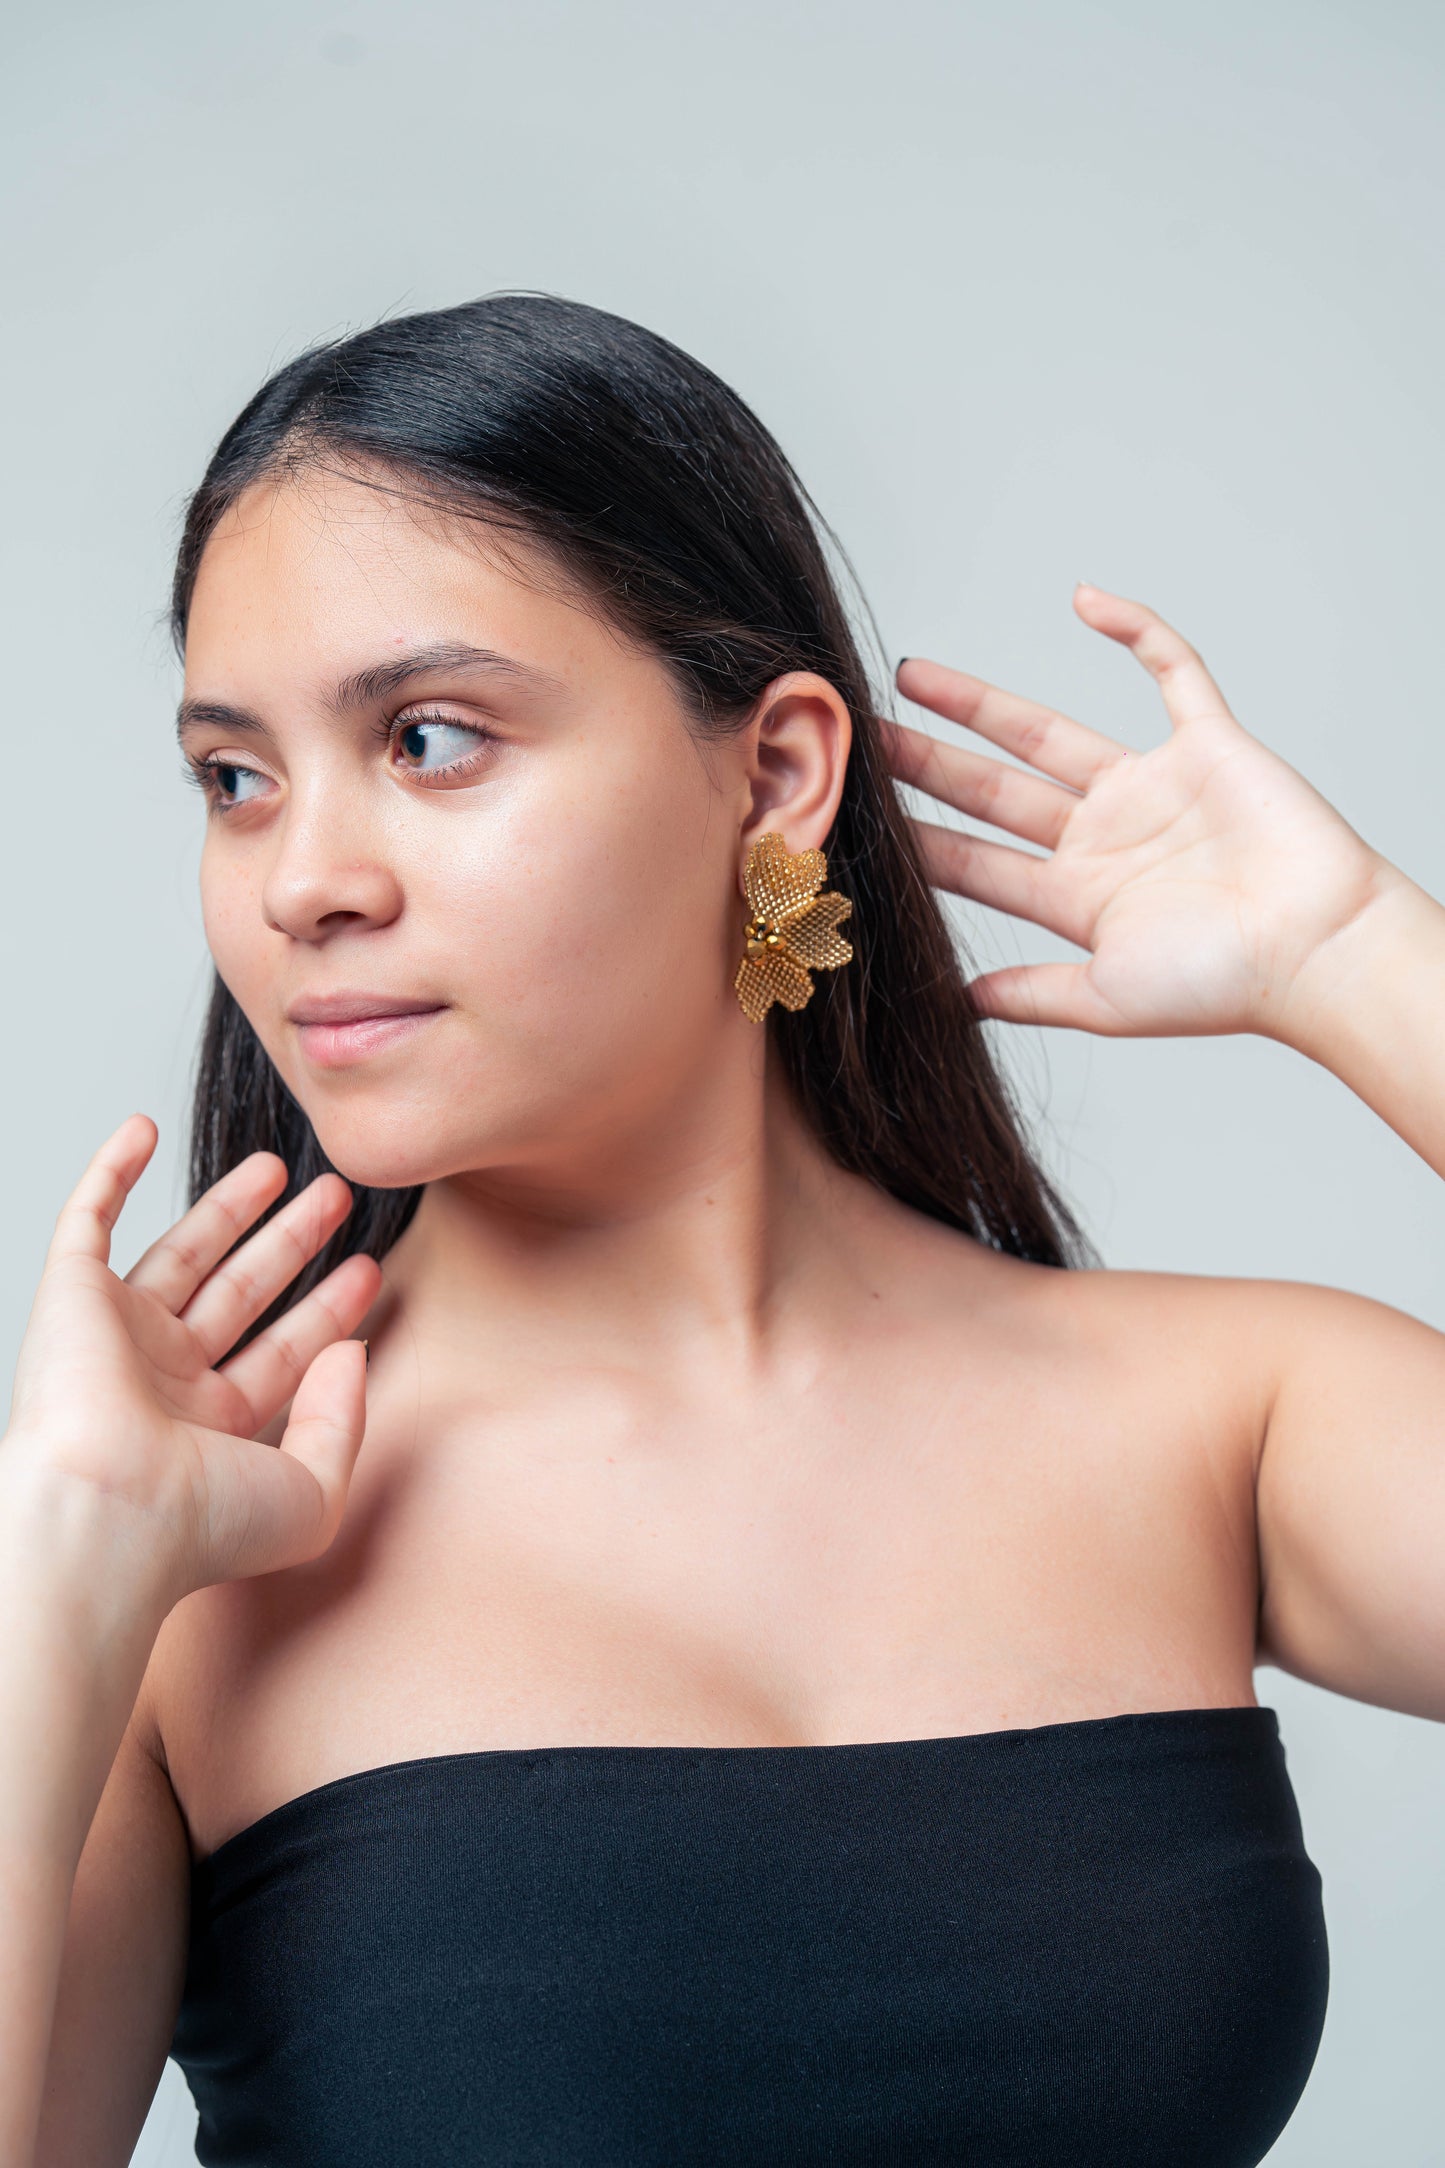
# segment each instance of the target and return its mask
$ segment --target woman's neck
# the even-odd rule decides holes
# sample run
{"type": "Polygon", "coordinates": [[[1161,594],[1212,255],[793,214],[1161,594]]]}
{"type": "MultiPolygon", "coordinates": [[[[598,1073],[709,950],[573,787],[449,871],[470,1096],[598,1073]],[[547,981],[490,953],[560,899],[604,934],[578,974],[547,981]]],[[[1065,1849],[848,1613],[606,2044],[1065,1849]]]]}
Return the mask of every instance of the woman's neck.
{"type": "Polygon", "coordinates": [[[450,1177],[427,1186],[414,1223],[387,1259],[388,1311],[428,1344],[439,1335],[453,1348],[460,1333],[476,1349],[502,1339],[509,1353],[528,1347],[579,1362],[640,1363],[723,1356],[751,1367],[765,1361],[783,1316],[802,1328],[854,1274],[859,1238],[900,1209],[870,1185],[836,1167],[797,1110],[773,1065],[727,1109],[706,1108],[609,1134],[525,1165],[450,1177]]]}

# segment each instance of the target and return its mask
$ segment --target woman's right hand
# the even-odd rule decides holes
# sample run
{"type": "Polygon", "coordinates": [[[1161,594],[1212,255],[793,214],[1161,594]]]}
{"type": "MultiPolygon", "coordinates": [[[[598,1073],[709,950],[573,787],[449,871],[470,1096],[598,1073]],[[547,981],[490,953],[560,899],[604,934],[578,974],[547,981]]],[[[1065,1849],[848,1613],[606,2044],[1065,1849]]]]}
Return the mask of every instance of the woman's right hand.
{"type": "Polygon", "coordinates": [[[286,1187],[287,1170],[276,1154],[254,1153],[219,1181],[121,1279],[109,1267],[110,1238],[126,1199],[153,1154],[158,1134],[148,1116],[128,1119],[97,1153],[59,1216],[18,1363],[9,1432],[0,1451],[0,1468],[15,1454],[91,1491],[116,1511],[127,1547],[141,1543],[167,1603],[213,1582],[276,1570],[314,1557],[329,1545],[338,1527],[365,1421],[365,1348],[350,1337],[380,1291],[380,1268],[369,1256],[352,1256],[238,1354],[223,1360],[238,1338],[329,1239],[351,1208],[351,1191],[334,1173],[320,1177],[238,1248],[232,1246],[286,1187]],[[279,1450],[256,1437],[289,1400],[292,1406],[279,1450]]]}

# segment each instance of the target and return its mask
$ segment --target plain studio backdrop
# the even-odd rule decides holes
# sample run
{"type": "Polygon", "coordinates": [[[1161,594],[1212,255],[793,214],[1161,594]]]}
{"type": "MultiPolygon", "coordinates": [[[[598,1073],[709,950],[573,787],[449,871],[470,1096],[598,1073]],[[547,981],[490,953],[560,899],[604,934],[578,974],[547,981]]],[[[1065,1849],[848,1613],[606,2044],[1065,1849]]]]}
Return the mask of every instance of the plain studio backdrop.
{"type": "MultiPolygon", "coordinates": [[[[888,654],[926,653],[1063,708],[1140,749],[1168,730],[1152,680],[1070,609],[1079,577],[1148,601],[1198,645],[1244,724],[1304,772],[1375,847],[1445,898],[1439,624],[1445,16],[1430,0],[1171,0],[1142,4],[580,1],[62,5],[11,20],[0,153],[9,169],[9,332],[0,351],[7,449],[4,1134],[10,1139],[1,1331],[8,1372],[53,1214],[93,1147],[135,1107],[161,1122],[161,1151],[125,1221],[122,1268],[179,1208],[187,1084],[208,974],[195,893],[201,810],[181,781],[170,728],[179,679],[161,622],[181,507],[219,433],[264,375],[314,339],[502,288],[547,289],[640,319],[716,367],[776,431],[852,555],[888,654]]],[[[1263,1040],[1110,1041],[994,1024],[1040,1144],[1112,1266],[1311,1280],[1365,1292],[1445,1328],[1445,1192],[1436,1176],[1327,1073],[1263,1040]]],[[[1445,1728],[1338,1698],[1262,1668],[1258,1696],[1278,1711],[1309,1850],[1322,1871],[1333,1968],[1328,2018],[1313,2077],[1272,2165],[1445,2164],[1434,2068],[1445,2007],[1438,1953],[1445,1926],[1445,1728]]],[[[956,918],[977,966],[1077,954],[1047,933],[969,905],[956,918]]],[[[170,2168],[193,2160],[190,2096],[170,2066],[135,2161],[170,2168]]]]}

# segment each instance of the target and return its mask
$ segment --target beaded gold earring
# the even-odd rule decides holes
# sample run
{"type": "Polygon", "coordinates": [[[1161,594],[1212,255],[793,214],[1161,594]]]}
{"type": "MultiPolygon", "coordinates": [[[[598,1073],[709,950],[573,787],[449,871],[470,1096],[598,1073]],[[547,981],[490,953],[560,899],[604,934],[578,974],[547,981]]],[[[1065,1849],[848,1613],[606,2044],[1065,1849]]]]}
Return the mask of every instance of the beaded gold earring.
{"type": "Polygon", "coordinates": [[[851,959],[854,950],[836,928],[852,909],[851,900],[835,892],[819,893],[828,873],[824,851],[813,847],[793,854],[778,833],[768,833],[755,840],[744,866],[743,882],[751,915],[745,930],[746,947],[733,982],[742,1010],[751,1021],[762,1022],[774,1000],[793,1012],[802,1009],[815,991],[812,970],[837,968],[851,959]]]}

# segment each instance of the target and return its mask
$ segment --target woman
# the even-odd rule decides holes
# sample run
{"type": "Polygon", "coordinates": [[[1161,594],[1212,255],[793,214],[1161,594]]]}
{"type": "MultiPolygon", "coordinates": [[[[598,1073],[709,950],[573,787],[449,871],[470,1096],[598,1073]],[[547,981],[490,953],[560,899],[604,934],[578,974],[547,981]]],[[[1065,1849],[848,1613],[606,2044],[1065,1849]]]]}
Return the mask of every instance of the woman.
{"type": "Polygon", "coordinates": [[[1385,1707],[1445,1716],[1445,1342],[1369,1299],[1304,1285],[1100,1270],[1027,1150],[982,1037],[983,1016],[1125,1035],[1259,1031],[1330,1067],[1445,1174],[1445,913],[1231,717],[1197,654],[1146,606],[1086,587],[1074,606],[1156,677],[1174,729],[1146,755],[938,663],[904,663],[901,692],[1026,765],[882,722],[799,485],[762,426],[710,372],[636,325],[546,296],[504,296],[376,327],[282,369],[232,425],[190,507],[176,577],[183,755],[205,794],[204,918],[219,977],[201,1067],[191,1210],[120,1279],[108,1241],[156,1133],[135,1115],[99,1151],[61,1215],[24,1347],[4,1452],[5,2163],[124,2163],[171,2044],[197,2093],[206,2163],[717,2162],[1251,2163],[1269,2149],[1307,2079],[1325,2012],[1324,1921],[1272,1711],[1252,1693],[1259,1660],[1385,1707]],[[929,884],[1051,926],[1088,958],[962,979],[929,884]],[[895,777],[1021,840],[990,843],[902,817],[895,777]]]}

